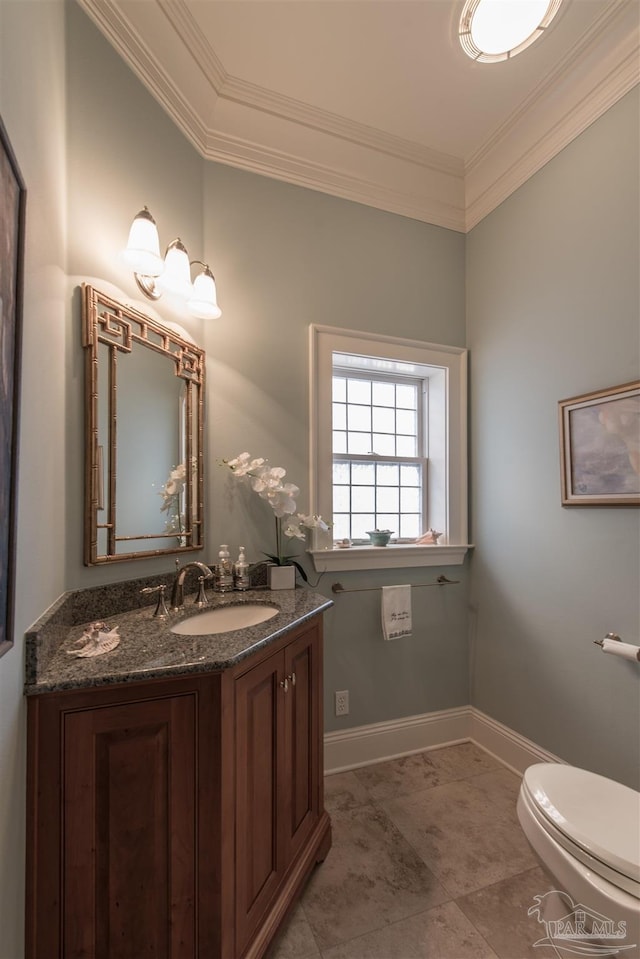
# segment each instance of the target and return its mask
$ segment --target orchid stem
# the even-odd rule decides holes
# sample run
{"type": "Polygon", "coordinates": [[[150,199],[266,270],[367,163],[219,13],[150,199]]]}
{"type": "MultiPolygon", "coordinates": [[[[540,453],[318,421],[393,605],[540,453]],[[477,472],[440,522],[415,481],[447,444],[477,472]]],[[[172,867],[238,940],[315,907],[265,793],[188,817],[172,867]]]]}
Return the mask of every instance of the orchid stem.
{"type": "Polygon", "coordinates": [[[282,565],[281,546],[281,528],[280,521],[278,517],[274,517],[275,521],[276,529],[276,552],[278,559],[278,566],[282,565]]]}

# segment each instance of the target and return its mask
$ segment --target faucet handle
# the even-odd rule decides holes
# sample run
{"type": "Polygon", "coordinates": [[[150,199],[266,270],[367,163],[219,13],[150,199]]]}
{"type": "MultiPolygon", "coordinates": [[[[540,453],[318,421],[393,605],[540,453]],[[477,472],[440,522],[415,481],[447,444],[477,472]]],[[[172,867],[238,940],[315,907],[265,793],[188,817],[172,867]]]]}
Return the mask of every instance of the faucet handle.
{"type": "Polygon", "coordinates": [[[210,578],[203,575],[199,577],[198,576],[199,588],[197,597],[193,604],[199,608],[204,608],[210,604],[206,595],[205,585],[205,579],[210,578]]]}
{"type": "Polygon", "coordinates": [[[140,590],[140,593],[149,595],[151,594],[158,593],[158,598],[155,610],[152,616],[162,619],[166,619],[170,616],[169,611],[166,605],[165,596],[166,584],[162,584],[155,587],[147,587],[140,590]]]}

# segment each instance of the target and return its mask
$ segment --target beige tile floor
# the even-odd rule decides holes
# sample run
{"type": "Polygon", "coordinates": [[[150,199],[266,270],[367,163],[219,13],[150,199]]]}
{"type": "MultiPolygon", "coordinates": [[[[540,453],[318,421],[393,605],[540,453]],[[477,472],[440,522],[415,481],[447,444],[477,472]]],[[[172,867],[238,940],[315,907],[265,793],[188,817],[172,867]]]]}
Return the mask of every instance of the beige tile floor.
{"type": "Polygon", "coordinates": [[[527,912],[536,897],[554,888],[538,865],[519,826],[515,808],[520,779],[472,743],[465,743],[325,777],[325,802],[332,819],[333,843],[327,859],[314,871],[288,923],[269,953],[269,959],[470,959],[544,959],[558,955],[548,946],[534,946],[545,934],[545,927],[527,912]]]}

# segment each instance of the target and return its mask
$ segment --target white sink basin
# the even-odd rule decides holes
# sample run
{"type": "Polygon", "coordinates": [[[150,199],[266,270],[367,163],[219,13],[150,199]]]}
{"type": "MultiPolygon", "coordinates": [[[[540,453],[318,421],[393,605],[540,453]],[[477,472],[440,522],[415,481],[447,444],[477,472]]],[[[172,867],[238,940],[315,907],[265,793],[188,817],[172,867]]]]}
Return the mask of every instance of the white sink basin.
{"type": "Polygon", "coordinates": [[[193,636],[215,634],[250,627],[266,621],[277,615],[280,610],[276,607],[264,604],[256,604],[247,603],[238,605],[222,606],[196,614],[182,621],[171,627],[171,631],[176,634],[193,636]]]}

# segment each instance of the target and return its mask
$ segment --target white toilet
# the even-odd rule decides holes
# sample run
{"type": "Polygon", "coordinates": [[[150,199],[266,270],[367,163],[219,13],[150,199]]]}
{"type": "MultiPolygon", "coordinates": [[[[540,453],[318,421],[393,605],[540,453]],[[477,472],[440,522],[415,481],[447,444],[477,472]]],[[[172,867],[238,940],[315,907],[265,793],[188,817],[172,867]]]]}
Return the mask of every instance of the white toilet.
{"type": "Polygon", "coordinates": [[[626,942],[640,946],[640,792],[588,771],[561,764],[542,763],[529,766],[524,775],[517,803],[517,812],[523,831],[546,871],[563,891],[569,894],[574,903],[617,922],[625,921],[627,933],[626,942]]]}

